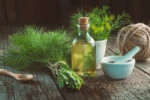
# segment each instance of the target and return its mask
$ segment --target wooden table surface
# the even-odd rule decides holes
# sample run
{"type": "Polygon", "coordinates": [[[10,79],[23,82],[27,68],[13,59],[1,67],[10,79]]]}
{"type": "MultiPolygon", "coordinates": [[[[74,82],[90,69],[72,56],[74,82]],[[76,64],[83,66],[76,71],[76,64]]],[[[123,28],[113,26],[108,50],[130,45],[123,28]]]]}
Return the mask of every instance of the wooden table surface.
{"type": "MultiPolygon", "coordinates": [[[[33,72],[25,71],[21,71],[18,73],[31,73],[35,76],[33,81],[27,82],[23,82],[17,81],[11,77],[0,75],[0,100],[150,100],[150,61],[146,60],[148,61],[142,62],[137,62],[135,67],[132,73],[127,79],[119,80],[114,80],[110,79],[104,75],[104,74],[101,70],[97,70],[97,76],[93,78],[85,79],[86,85],[82,87],[80,91],[71,90],[65,89],[60,89],[56,81],[52,78],[50,73],[47,73],[50,71],[39,71],[33,72]]],[[[110,55],[114,55],[119,53],[118,49],[117,49],[115,41],[116,41],[116,37],[113,37],[108,40],[106,56],[110,55]]],[[[0,39],[0,52],[3,52],[3,50],[7,49],[8,43],[7,36],[1,36],[0,39]]],[[[2,65],[1,64],[0,68],[3,68],[8,69],[15,72],[19,72],[8,66],[2,65]]]]}

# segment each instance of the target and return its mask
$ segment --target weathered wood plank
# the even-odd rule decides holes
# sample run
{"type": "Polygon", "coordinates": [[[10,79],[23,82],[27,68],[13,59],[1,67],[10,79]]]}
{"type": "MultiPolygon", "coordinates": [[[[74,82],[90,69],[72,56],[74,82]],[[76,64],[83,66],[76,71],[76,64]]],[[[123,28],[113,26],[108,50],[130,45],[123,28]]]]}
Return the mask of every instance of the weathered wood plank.
{"type": "MultiPolygon", "coordinates": [[[[76,90],[61,89],[60,90],[65,99],[66,100],[110,100],[110,97],[103,88],[101,88],[97,91],[100,91],[98,92],[94,90],[91,90],[89,87],[85,86],[83,86],[80,91],[76,90]]],[[[100,70],[100,74],[99,72],[97,77],[99,78],[99,75],[103,75],[103,74],[100,70]]],[[[85,84],[88,82],[86,81],[85,80],[86,83],[85,84]]],[[[58,85],[56,82],[57,86],[58,86],[58,85]]],[[[87,80],[89,79],[84,79],[87,80]]]]}
{"type": "MultiPolygon", "coordinates": [[[[12,89],[12,84],[11,86],[12,81],[6,76],[5,77],[5,83],[7,96],[8,100],[15,100],[14,95],[14,93],[12,89]]],[[[8,38],[7,34],[3,34],[3,53],[4,53],[6,49],[7,51],[8,45],[8,38]]],[[[5,63],[4,65],[4,69],[6,69],[5,63]]],[[[4,98],[4,100],[5,100],[5,99],[4,98]]]]}
{"type": "Polygon", "coordinates": [[[0,100],[8,100],[8,98],[6,88],[5,86],[0,86],[0,100]]]}
{"type": "Polygon", "coordinates": [[[144,72],[150,75],[150,59],[148,59],[142,62],[136,62],[136,67],[137,67],[143,71],[144,72]]]}
{"type": "Polygon", "coordinates": [[[48,100],[50,99],[55,100],[63,100],[63,96],[62,98],[61,94],[58,89],[51,77],[51,75],[50,77],[48,73],[40,72],[41,73],[37,73],[36,76],[38,81],[40,81],[40,87],[45,94],[47,96],[48,100]]]}
{"type": "Polygon", "coordinates": [[[54,22],[56,23],[58,15],[57,17],[58,8],[57,5],[57,0],[43,0],[41,3],[41,0],[17,0],[17,22],[20,23],[30,23],[28,24],[35,23],[41,23],[54,22]]]}
{"type": "MultiPolygon", "coordinates": [[[[56,79],[54,78],[52,78],[54,81],[56,85],[59,89],[60,93],[61,93],[64,99],[65,100],[88,100],[86,98],[81,91],[68,89],[69,88],[60,88],[58,83],[56,79]]],[[[51,73],[50,76],[51,78],[51,73]]]]}
{"type": "Polygon", "coordinates": [[[3,3],[4,5],[3,1],[5,0],[0,0],[0,24],[4,24],[6,22],[5,19],[6,21],[5,16],[5,11],[3,3]]]}
{"type": "Polygon", "coordinates": [[[87,99],[81,91],[73,90],[75,91],[71,90],[61,90],[62,95],[64,96],[65,100],[87,100],[87,99]]]}
{"type": "MultiPolygon", "coordinates": [[[[11,83],[9,84],[7,84],[11,87],[14,94],[9,97],[12,98],[14,96],[15,100],[63,100],[63,98],[57,88],[55,84],[51,78],[48,76],[50,75],[44,72],[37,72],[32,74],[34,74],[34,79],[33,81],[25,82],[21,82],[14,79],[10,77],[7,77],[7,82],[11,83]]],[[[6,69],[8,69],[14,72],[21,73],[31,73],[33,72],[25,71],[26,72],[21,71],[17,71],[9,67],[6,67],[6,69]]],[[[8,91],[10,91],[9,88],[8,91]]]]}
{"type": "Polygon", "coordinates": [[[142,0],[131,0],[131,7],[132,5],[131,9],[132,13],[131,12],[132,15],[131,16],[135,19],[137,20],[135,21],[139,20],[137,21],[141,21],[142,15],[143,12],[141,11],[143,10],[142,7],[142,0]],[[135,4],[135,2],[136,2],[136,3],[135,4]]]}
{"type": "MultiPolygon", "coordinates": [[[[6,85],[5,76],[0,75],[0,100],[8,100],[8,97],[6,85]]],[[[2,65],[0,65],[0,70],[2,68],[3,70],[4,66],[2,65]]]]}
{"type": "MultiPolygon", "coordinates": [[[[8,98],[7,90],[6,86],[6,82],[5,77],[6,76],[0,75],[0,100],[7,100],[8,98]]],[[[1,56],[3,54],[4,46],[3,44],[4,42],[2,38],[4,37],[0,37],[0,50],[1,50],[0,54],[1,56]]],[[[0,64],[0,69],[4,69],[4,65],[0,64]]]]}
{"type": "MultiPolygon", "coordinates": [[[[100,88],[96,90],[92,90],[88,87],[83,87],[83,89],[81,90],[84,94],[86,96],[87,100],[110,100],[111,98],[104,88],[100,88]]],[[[96,87],[96,85],[93,86],[96,87]]],[[[96,82],[98,82],[97,80],[96,82]]]]}
{"type": "Polygon", "coordinates": [[[6,9],[7,15],[6,13],[8,21],[10,23],[15,23],[16,21],[16,0],[4,0],[5,2],[6,9]]]}

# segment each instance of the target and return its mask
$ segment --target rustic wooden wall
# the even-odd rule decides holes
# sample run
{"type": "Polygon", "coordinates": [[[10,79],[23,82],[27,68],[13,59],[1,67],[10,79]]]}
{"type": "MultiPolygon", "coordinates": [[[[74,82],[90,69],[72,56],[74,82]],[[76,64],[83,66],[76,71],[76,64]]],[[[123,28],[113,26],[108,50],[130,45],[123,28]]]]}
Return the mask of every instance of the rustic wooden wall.
{"type": "Polygon", "coordinates": [[[57,4],[57,0],[0,0],[0,23],[34,23],[51,22],[55,22],[57,19],[57,11],[58,13],[57,4]]]}
{"type": "Polygon", "coordinates": [[[0,0],[0,24],[3,23],[7,22],[6,21],[5,16],[5,10],[4,12],[5,8],[4,10],[4,4],[3,0],[0,0]]]}
{"type": "Polygon", "coordinates": [[[122,13],[120,12],[125,11],[130,14],[130,15],[132,19],[132,21],[140,21],[144,20],[145,16],[143,16],[143,12],[145,8],[145,6],[143,4],[144,1],[147,1],[145,0],[141,1],[143,0],[110,0],[110,4],[112,11],[114,11],[116,13],[122,13]]]}
{"type": "Polygon", "coordinates": [[[17,18],[18,16],[17,21],[18,22],[24,23],[37,22],[41,23],[44,22],[52,22],[56,21],[57,15],[57,7],[56,0],[18,0],[17,9],[17,15],[18,13],[17,18]]]}
{"type": "Polygon", "coordinates": [[[150,14],[148,13],[150,8],[149,4],[149,0],[0,0],[0,24],[15,24],[26,23],[24,24],[33,23],[55,23],[59,22],[60,23],[62,22],[63,24],[69,21],[70,20],[67,20],[74,11],[75,13],[76,8],[82,8],[89,9],[97,6],[101,7],[103,5],[109,5],[111,8],[113,12],[118,13],[122,12],[124,10],[131,15],[132,19],[136,21],[146,21],[150,19],[150,14]]]}

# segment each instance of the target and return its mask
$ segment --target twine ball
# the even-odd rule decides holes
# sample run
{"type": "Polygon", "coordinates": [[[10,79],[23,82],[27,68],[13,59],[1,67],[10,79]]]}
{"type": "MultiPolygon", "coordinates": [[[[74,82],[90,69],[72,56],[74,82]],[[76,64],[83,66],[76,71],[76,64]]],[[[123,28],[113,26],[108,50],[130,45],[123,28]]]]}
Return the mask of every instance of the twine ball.
{"type": "Polygon", "coordinates": [[[150,57],[150,27],[142,23],[138,23],[136,24],[132,24],[121,29],[119,33],[118,32],[117,40],[117,44],[121,54],[123,55],[127,53],[129,51],[136,46],[139,46],[140,47],[140,51],[133,57],[137,60],[142,61],[150,57]]]}

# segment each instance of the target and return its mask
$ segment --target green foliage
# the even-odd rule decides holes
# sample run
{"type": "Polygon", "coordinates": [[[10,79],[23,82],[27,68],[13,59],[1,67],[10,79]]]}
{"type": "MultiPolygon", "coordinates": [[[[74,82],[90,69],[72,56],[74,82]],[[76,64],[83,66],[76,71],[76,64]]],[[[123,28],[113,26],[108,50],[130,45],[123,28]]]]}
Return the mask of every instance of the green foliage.
{"type": "Polygon", "coordinates": [[[77,36],[77,30],[76,26],[78,23],[77,19],[80,17],[89,17],[89,21],[91,25],[90,26],[90,35],[96,40],[104,40],[108,38],[110,33],[113,31],[118,29],[130,23],[130,18],[128,14],[124,12],[122,12],[121,16],[120,14],[116,15],[116,16],[109,11],[109,7],[104,5],[102,9],[96,8],[93,9],[89,12],[84,11],[82,10],[78,10],[77,13],[73,14],[71,17],[71,30],[73,30],[72,33],[73,36],[77,36]]]}
{"type": "Polygon", "coordinates": [[[59,62],[55,65],[59,64],[57,65],[61,66],[59,69],[60,74],[56,75],[57,77],[58,82],[61,88],[64,87],[65,83],[66,84],[68,88],[72,88],[75,89],[80,90],[80,89],[82,85],[83,83],[84,85],[83,79],[82,78],[78,78],[80,77],[72,71],[74,70],[71,70],[69,66],[62,62],[59,62]]]}
{"type": "Polygon", "coordinates": [[[71,41],[70,37],[67,36],[65,31],[61,30],[57,30],[52,32],[50,31],[45,32],[44,29],[45,28],[39,28],[31,26],[26,26],[26,27],[20,30],[20,31],[13,35],[9,37],[10,41],[10,44],[7,51],[1,59],[1,62],[6,64],[6,65],[10,66],[19,70],[22,70],[26,68],[30,68],[34,67],[38,68],[39,66],[36,65],[44,65],[51,69],[51,70],[53,74],[57,79],[61,78],[62,81],[59,81],[60,84],[59,84],[62,88],[65,85],[67,85],[67,87],[75,89],[80,89],[81,85],[83,84],[83,80],[70,69],[68,65],[64,64],[60,64],[56,66],[59,66],[57,67],[52,68],[52,65],[54,65],[59,61],[61,61],[70,62],[71,46],[71,41]],[[64,84],[64,85],[60,85],[62,84],[64,84]],[[68,81],[68,85],[67,83],[68,81]]]}

